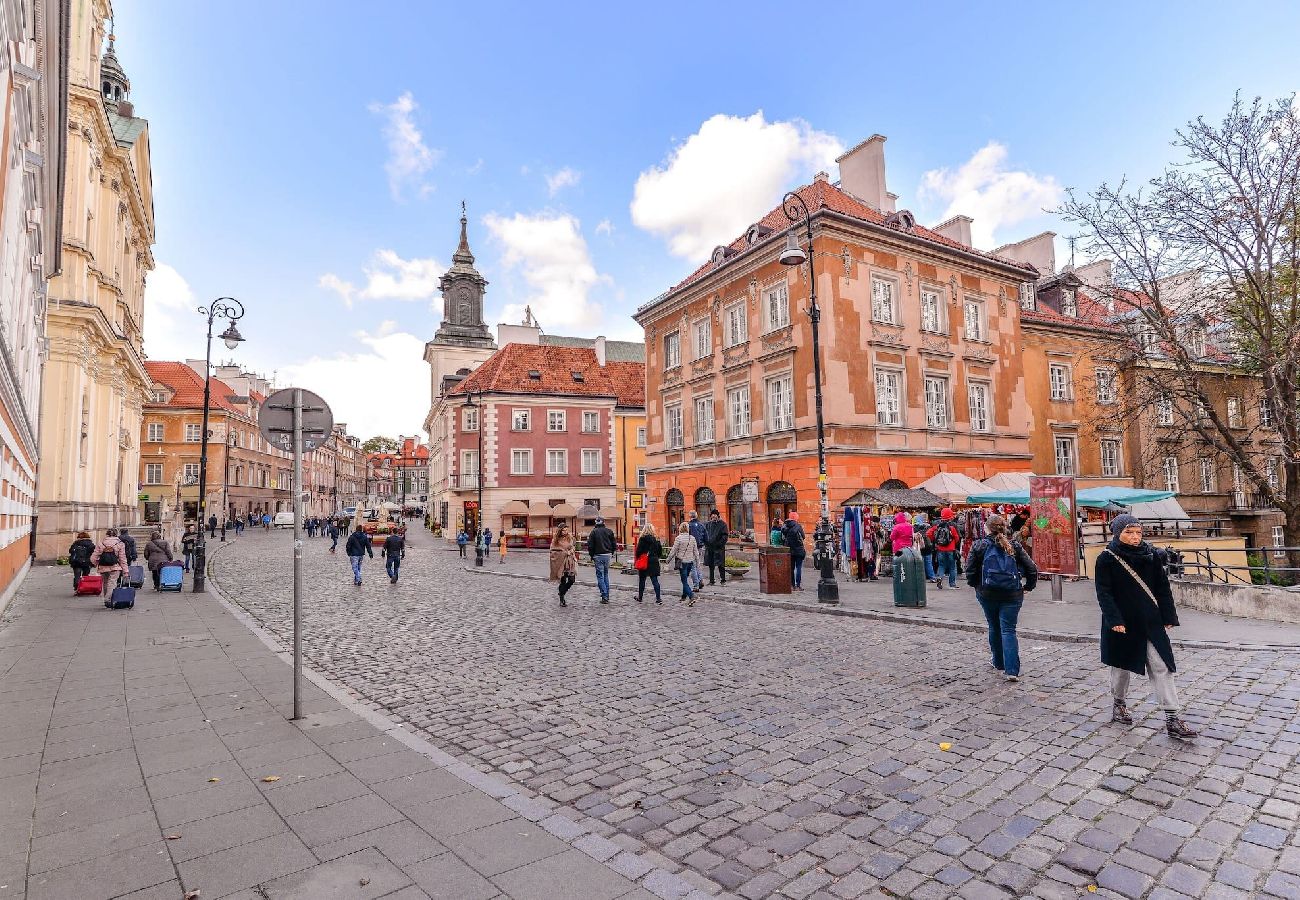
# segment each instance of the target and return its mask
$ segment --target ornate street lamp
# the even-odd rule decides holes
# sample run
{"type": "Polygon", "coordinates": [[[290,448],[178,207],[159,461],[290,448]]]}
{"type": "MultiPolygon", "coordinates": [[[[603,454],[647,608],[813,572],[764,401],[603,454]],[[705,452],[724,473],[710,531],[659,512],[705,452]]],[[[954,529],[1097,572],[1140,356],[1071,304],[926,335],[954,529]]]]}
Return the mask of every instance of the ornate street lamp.
{"type": "Polygon", "coordinates": [[[211,352],[213,325],[216,318],[223,317],[228,320],[228,326],[220,336],[227,348],[233,350],[244,340],[234,323],[244,315],[244,308],[238,300],[228,297],[220,297],[207,307],[199,307],[198,312],[207,317],[205,368],[203,373],[204,393],[198,501],[198,533],[195,549],[194,593],[205,592],[205,570],[206,562],[205,545],[207,464],[210,406],[210,386],[211,352]]]}
{"type": "Polygon", "coordinates": [[[231,518],[229,514],[228,487],[231,450],[237,447],[238,435],[233,429],[233,422],[227,415],[227,427],[228,431],[226,443],[223,477],[222,498],[222,515],[220,523],[220,542],[226,542],[226,524],[231,518]]]}
{"type": "Polygon", "coordinates": [[[786,244],[779,257],[781,264],[788,266],[799,266],[806,260],[809,266],[809,313],[812,331],[816,420],[817,430],[818,482],[820,506],[820,516],[814,536],[815,544],[814,562],[820,572],[817,590],[818,602],[833,605],[839,603],[839,591],[834,570],[834,532],[830,519],[827,469],[825,451],[825,440],[819,334],[820,310],[817,304],[811,215],[805,202],[796,192],[790,191],[783,197],[782,208],[792,225],[786,236],[786,244]],[[806,254],[799,244],[797,230],[800,221],[805,226],[808,248],[806,254]]]}

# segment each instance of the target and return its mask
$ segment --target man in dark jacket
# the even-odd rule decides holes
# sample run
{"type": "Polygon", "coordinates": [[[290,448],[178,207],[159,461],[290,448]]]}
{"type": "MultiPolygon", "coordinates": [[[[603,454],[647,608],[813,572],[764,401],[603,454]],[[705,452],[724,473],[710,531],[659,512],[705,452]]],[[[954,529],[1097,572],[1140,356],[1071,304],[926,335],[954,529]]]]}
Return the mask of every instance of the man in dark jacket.
{"type": "Polygon", "coordinates": [[[335,553],[340,535],[340,529],[337,521],[331,519],[328,524],[327,535],[332,541],[329,553],[335,553]]]}
{"type": "Polygon", "coordinates": [[[128,526],[124,525],[118,529],[119,538],[123,543],[126,550],[126,561],[128,566],[134,563],[138,557],[136,543],[135,539],[131,536],[127,530],[128,526]]]}
{"type": "Polygon", "coordinates": [[[704,546],[709,575],[709,585],[715,584],[715,566],[721,584],[726,584],[725,561],[725,553],[728,534],[727,524],[721,519],[719,512],[715,509],[710,513],[709,522],[704,526],[705,535],[704,546]]]}
{"type": "Polygon", "coordinates": [[[386,558],[386,571],[392,584],[396,584],[398,580],[399,570],[401,562],[404,558],[405,544],[403,535],[395,534],[390,534],[385,539],[380,555],[386,558]]]}
{"type": "Polygon", "coordinates": [[[597,583],[601,598],[600,603],[605,604],[609,602],[610,589],[609,580],[609,568],[617,545],[615,536],[611,529],[605,526],[603,518],[597,517],[594,521],[594,526],[587,539],[588,552],[595,566],[597,583]]]}
{"type": "Polygon", "coordinates": [[[782,533],[785,544],[790,548],[791,560],[791,581],[793,590],[801,591],[802,566],[806,557],[805,538],[805,533],[796,511],[791,511],[782,529],[782,533]]]}
{"type": "MultiPolygon", "coordinates": [[[[697,511],[693,510],[688,515],[688,531],[695,539],[700,551],[701,558],[706,557],[706,529],[704,523],[699,520],[697,511]]],[[[698,592],[703,586],[703,566],[695,565],[692,571],[694,582],[693,588],[698,592]]]]}
{"type": "Polygon", "coordinates": [[[373,550],[370,537],[366,533],[363,525],[358,524],[346,542],[345,551],[350,560],[354,577],[354,584],[358,586],[362,585],[361,570],[363,556],[367,555],[373,559],[373,550]]]}
{"type": "Polygon", "coordinates": [[[215,515],[211,515],[208,520],[208,529],[210,537],[215,537],[218,523],[218,519],[215,515]]]}

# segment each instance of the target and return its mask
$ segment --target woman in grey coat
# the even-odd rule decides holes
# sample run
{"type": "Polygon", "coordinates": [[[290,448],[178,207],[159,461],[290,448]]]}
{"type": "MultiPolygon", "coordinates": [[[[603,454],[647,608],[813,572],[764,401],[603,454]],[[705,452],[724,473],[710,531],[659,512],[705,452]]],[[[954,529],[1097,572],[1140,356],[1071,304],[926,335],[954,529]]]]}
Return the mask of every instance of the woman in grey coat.
{"type": "Polygon", "coordinates": [[[168,542],[163,539],[159,531],[153,531],[150,536],[150,541],[145,545],[144,552],[145,562],[151,572],[155,591],[160,591],[160,571],[162,566],[171,561],[172,557],[172,552],[168,542]]]}

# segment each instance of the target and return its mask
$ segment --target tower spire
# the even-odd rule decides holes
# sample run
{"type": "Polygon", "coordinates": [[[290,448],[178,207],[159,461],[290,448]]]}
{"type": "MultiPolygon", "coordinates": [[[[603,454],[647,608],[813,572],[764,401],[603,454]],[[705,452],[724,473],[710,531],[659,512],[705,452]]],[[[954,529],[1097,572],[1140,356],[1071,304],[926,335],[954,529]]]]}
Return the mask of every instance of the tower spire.
{"type": "Polygon", "coordinates": [[[462,199],[462,214],[460,220],[460,238],[458,247],[453,256],[453,261],[464,265],[473,266],[475,259],[469,247],[467,235],[467,222],[466,203],[462,199]]]}

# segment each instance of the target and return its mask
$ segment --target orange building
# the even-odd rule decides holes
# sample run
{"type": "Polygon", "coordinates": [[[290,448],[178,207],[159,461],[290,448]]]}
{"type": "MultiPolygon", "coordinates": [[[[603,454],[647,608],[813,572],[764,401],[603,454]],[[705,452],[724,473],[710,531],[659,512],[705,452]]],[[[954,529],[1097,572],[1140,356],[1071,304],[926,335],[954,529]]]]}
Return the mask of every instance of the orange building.
{"type": "MultiPolygon", "coordinates": [[[[883,138],[877,135],[840,157],[841,184],[831,184],[824,173],[798,191],[812,215],[812,260],[822,318],[820,327],[827,462],[832,508],[862,487],[913,486],[943,470],[983,478],[1000,471],[1022,471],[1030,467],[1029,410],[1024,384],[1018,300],[1039,276],[1032,266],[972,249],[969,218],[960,215],[931,230],[918,225],[885,188],[883,138]]],[[[648,492],[653,522],[672,529],[690,509],[719,508],[735,534],[764,533],[772,518],[797,508],[808,523],[819,516],[811,324],[807,315],[809,266],[785,267],[778,260],[790,222],[778,206],[679,284],[637,311],[634,319],[645,328],[647,351],[648,492]]]]}

